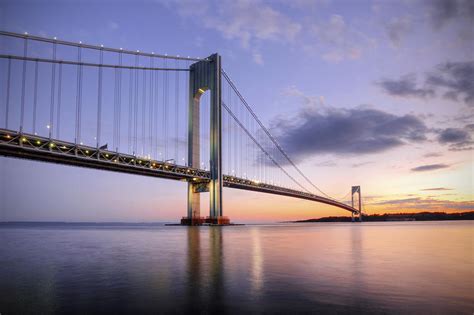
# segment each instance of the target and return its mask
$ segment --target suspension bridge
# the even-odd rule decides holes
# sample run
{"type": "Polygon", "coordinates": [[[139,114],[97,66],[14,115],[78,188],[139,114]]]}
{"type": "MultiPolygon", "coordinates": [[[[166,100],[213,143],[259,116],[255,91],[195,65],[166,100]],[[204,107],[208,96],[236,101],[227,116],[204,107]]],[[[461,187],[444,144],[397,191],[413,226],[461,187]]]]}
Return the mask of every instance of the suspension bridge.
{"type": "Polygon", "coordinates": [[[188,185],[187,214],[180,222],[187,225],[213,224],[230,224],[229,219],[223,215],[222,188],[226,187],[291,197],[327,204],[349,211],[354,219],[362,220],[362,200],[360,186],[355,186],[341,199],[332,198],[316,186],[289,156],[259,118],[222,67],[221,57],[217,53],[205,58],[174,56],[108,47],[15,33],[0,30],[0,155],[33,160],[183,181],[188,185]],[[210,192],[209,217],[201,216],[200,193],[210,192]],[[350,193],[352,197],[350,203],[344,200],[350,193]]]}

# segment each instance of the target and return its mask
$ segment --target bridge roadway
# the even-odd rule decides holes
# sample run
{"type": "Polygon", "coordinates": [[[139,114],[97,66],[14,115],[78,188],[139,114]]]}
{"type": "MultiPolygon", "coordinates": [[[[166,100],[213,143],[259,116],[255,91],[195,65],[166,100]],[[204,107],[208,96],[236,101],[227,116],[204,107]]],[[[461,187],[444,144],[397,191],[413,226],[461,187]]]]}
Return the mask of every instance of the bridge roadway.
{"type": "MultiPolygon", "coordinates": [[[[210,178],[210,172],[205,170],[144,158],[83,145],[38,136],[0,128],[0,155],[46,162],[105,170],[184,181],[208,182],[210,178]]],[[[313,201],[338,207],[356,214],[356,209],[338,201],[309,193],[228,175],[223,175],[223,186],[232,188],[285,196],[313,201]]]]}

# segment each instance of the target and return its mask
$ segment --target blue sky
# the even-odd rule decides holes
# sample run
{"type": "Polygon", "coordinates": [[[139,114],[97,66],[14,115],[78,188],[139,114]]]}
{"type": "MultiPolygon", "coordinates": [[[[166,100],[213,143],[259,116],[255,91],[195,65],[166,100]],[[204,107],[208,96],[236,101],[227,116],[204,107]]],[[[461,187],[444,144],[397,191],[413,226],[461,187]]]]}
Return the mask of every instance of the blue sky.
{"type": "MultiPolygon", "coordinates": [[[[179,1],[3,1],[0,5],[0,29],[129,49],[178,55],[202,57],[218,52],[222,55],[225,68],[257,113],[298,161],[301,167],[316,183],[330,194],[342,197],[353,183],[361,185],[373,212],[399,210],[401,201],[404,209],[445,209],[454,211],[473,208],[473,158],[474,104],[472,83],[474,74],[474,6],[469,0],[358,1],[306,0],[284,1],[179,1]],[[395,208],[386,207],[388,201],[394,201],[395,208]]],[[[185,210],[185,185],[181,183],[0,158],[1,211],[0,220],[158,221],[179,218],[185,210]],[[29,197],[16,199],[19,190],[29,197]]],[[[251,221],[299,218],[343,213],[330,207],[277,197],[278,205],[269,201],[269,196],[226,190],[226,214],[238,220],[251,221]],[[243,210],[239,205],[242,200],[249,201],[243,210]]]]}

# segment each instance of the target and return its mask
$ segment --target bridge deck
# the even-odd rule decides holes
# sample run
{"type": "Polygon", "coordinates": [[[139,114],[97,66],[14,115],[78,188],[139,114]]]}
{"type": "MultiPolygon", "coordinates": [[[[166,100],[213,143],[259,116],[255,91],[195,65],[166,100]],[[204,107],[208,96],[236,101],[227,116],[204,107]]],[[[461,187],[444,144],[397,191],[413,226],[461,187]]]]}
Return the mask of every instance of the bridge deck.
{"type": "MultiPolygon", "coordinates": [[[[29,134],[21,134],[13,130],[0,129],[0,155],[61,164],[85,167],[104,170],[185,181],[208,181],[211,175],[208,171],[150,159],[140,158],[135,156],[72,143],[29,134]]],[[[279,195],[314,201],[338,207],[354,213],[358,211],[357,210],[341,202],[313,194],[232,176],[224,175],[223,178],[225,187],[279,195]]]]}

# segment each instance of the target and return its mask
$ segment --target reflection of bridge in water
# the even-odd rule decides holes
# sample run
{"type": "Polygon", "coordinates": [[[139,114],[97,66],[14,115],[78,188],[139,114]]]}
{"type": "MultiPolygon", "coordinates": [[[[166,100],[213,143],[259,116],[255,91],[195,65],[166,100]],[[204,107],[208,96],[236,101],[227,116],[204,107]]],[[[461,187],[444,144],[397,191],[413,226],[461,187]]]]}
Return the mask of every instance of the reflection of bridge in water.
{"type": "Polygon", "coordinates": [[[352,204],[332,198],[320,190],[296,165],[253,111],[221,65],[221,57],[217,54],[204,58],[179,57],[89,45],[8,32],[0,32],[0,38],[4,43],[0,49],[0,87],[4,96],[0,101],[0,154],[6,156],[184,181],[188,184],[188,203],[187,216],[181,220],[183,224],[229,224],[229,219],[223,216],[222,189],[226,187],[279,195],[319,202],[341,208],[361,217],[361,195],[359,186],[352,187],[352,204]],[[210,192],[210,215],[206,218],[201,217],[200,196],[203,192],[210,192]]]}

